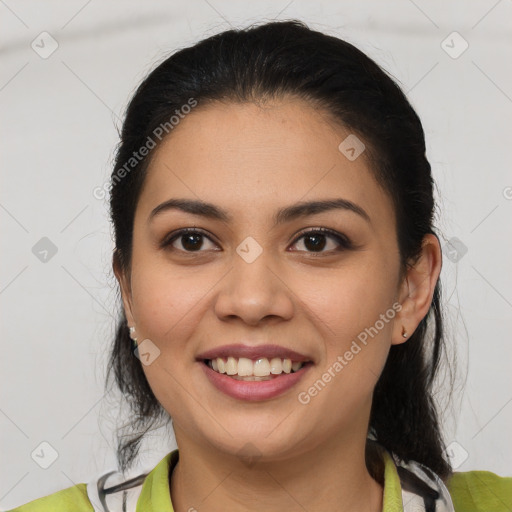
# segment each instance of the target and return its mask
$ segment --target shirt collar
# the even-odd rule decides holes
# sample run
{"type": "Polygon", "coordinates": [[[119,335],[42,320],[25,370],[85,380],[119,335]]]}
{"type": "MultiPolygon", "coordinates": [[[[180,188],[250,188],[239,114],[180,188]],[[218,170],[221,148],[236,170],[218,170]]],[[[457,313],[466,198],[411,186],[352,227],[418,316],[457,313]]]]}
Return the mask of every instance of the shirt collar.
{"type": "MultiPolygon", "coordinates": [[[[179,453],[177,448],[164,457],[147,476],[144,481],[140,497],[137,504],[137,512],[174,512],[171,501],[169,483],[169,476],[179,459],[179,453]]],[[[385,449],[381,451],[384,464],[384,478],[383,511],[388,512],[402,512],[403,510],[400,480],[395,464],[390,453],[385,449]]]]}

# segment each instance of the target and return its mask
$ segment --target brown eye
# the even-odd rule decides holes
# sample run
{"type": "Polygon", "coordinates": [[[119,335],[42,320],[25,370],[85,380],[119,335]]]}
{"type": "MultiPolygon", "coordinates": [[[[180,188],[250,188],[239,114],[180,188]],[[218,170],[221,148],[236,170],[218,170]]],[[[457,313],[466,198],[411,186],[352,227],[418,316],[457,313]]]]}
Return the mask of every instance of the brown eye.
{"type": "Polygon", "coordinates": [[[165,248],[171,250],[176,250],[184,252],[205,252],[201,250],[205,244],[205,239],[213,243],[207,235],[200,230],[189,228],[183,229],[174,234],[169,238],[168,236],[161,244],[161,248],[165,248]],[[179,242],[183,248],[175,247],[175,242],[179,242]]]}
{"type": "Polygon", "coordinates": [[[306,251],[315,253],[339,251],[352,248],[352,245],[349,239],[345,236],[339,233],[323,228],[317,228],[303,233],[295,240],[294,245],[298,244],[298,241],[304,239],[303,244],[306,251]],[[329,245],[326,241],[326,239],[335,240],[334,247],[327,247],[326,251],[323,250],[329,245]]]}
{"type": "MultiPolygon", "coordinates": [[[[346,236],[331,230],[324,228],[317,228],[303,233],[295,240],[293,245],[297,245],[299,241],[303,239],[304,251],[312,253],[327,253],[349,249],[353,248],[353,244],[346,236]],[[328,240],[333,240],[334,242],[329,244],[328,240]]],[[[210,237],[201,230],[194,228],[186,228],[174,233],[164,239],[164,241],[159,245],[167,250],[185,252],[183,253],[205,252],[209,249],[202,250],[205,245],[205,240],[217,247],[210,237]],[[181,244],[181,248],[176,246],[177,243],[181,244]]]]}

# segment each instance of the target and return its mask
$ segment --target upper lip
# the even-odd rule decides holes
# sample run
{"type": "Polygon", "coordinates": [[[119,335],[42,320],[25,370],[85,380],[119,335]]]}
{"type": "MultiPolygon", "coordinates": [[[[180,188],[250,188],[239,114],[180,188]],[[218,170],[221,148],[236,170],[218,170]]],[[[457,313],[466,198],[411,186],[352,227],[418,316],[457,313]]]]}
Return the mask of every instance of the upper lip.
{"type": "Polygon", "coordinates": [[[304,362],[311,361],[311,358],[295,351],[275,344],[268,344],[252,346],[241,344],[234,344],[230,345],[225,345],[213,348],[202,353],[197,356],[198,361],[206,359],[211,360],[220,357],[227,357],[231,356],[237,358],[243,357],[250,359],[267,358],[269,359],[274,358],[289,359],[293,362],[304,362]]]}

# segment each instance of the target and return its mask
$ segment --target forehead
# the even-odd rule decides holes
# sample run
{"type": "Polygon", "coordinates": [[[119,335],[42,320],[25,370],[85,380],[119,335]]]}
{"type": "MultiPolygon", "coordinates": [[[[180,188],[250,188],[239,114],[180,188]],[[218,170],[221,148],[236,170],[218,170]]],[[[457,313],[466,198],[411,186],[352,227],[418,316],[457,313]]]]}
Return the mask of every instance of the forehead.
{"type": "Polygon", "coordinates": [[[374,220],[394,224],[394,215],[390,199],[374,178],[364,152],[352,161],[339,148],[341,142],[354,135],[327,115],[301,100],[289,99],[260,105],[217,102],[197,107],[183,119],[154,151],[138,206],[141,214],[146,218],[154,207],[172,197],[186,197],[218,204],[238,218],[272,215],[277,208],[297,202],[341,197],[356,203],[365,209],[374,220]]]}

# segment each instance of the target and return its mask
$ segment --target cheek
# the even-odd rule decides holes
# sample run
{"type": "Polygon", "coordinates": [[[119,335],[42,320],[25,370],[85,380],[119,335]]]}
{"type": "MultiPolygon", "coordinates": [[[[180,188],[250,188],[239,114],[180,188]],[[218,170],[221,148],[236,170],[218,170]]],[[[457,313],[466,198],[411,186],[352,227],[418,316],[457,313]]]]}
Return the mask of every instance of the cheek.
{"type": "Polygon", "coordinates": [[[311,286],[303,286],[302,292],[299,292],[302,301],[314,315],[318,328],[329,342],[329,350],[342,350],[361,333],[378,323],[379,334],[386,335],[391,329],[394,312],[392,308],[395,284],[393,280],[393,273],[374,265],[371,269],[365,266],[359,268],[355,266],[315,279],[314,291],[311,291],[311,286]],[[386,314],[384,324],[379,319],[386,314]]]}
{"type": "Polygon", "coordinates": [[[159,350],[158,355],[151,364],[142,367],[152,391],[167,412],[177,420],[182,420],[190,415],[190,410],[199,398],[194,390],[190,390],[191,369],[194,365],[194,348],[190,342],[196,332],[200,317],[205,315],[203,306],[207,300],[206,294],[212,287],[214,283],[210,283],[207,276],[177,270],[149,258],[142,264],[133,266],[132,275],[133,307],[138,330],[143,338],[151,340],[159,350]]]}
{"type": "Polygon", "coordinates": [[[180,340],[187,339],[189,331],[198,323],[193,320],[200,310],[202,302],[214,284],[213,279],[191,267],[187,268],[178,268],[169,264],[159,254],[140,251],[137,255],[134,250],[132,277],[133,307],[138,329],[146,338],[154,339],[156,344],[176,343],[180,340]]]}

